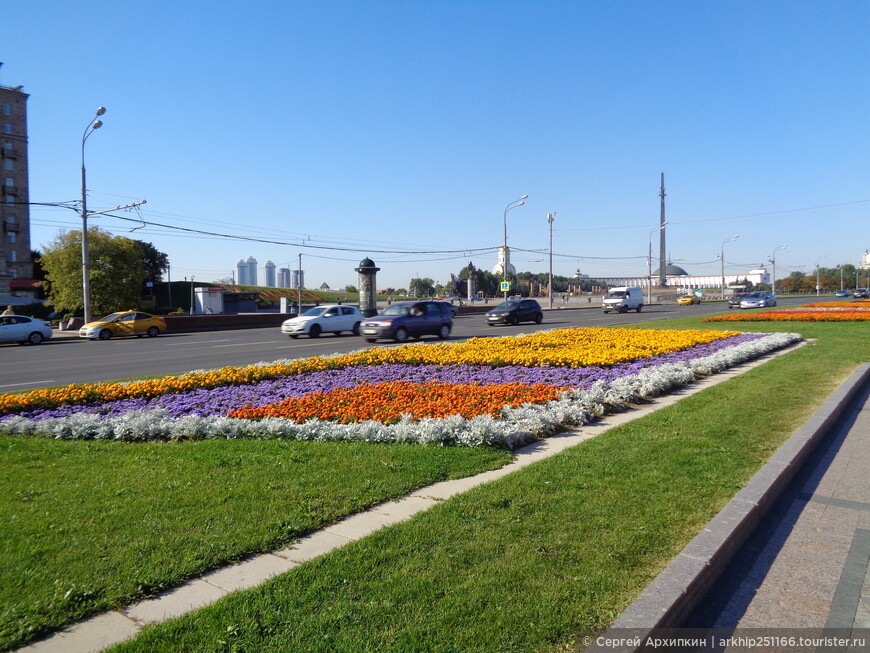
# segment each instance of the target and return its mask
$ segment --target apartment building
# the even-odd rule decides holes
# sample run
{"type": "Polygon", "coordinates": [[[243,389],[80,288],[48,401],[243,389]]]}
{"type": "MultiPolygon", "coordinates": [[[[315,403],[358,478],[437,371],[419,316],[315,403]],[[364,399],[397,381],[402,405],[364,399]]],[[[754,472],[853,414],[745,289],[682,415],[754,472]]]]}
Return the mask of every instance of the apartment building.
{"type": "Polygon", "coordinates": [[[21,90],[22,86],[10,87],[0,85],[0,224],[0,294],[9,294],[11,288],[33,278],[33,266],[30,256],[30,234],[26,103],[29,96],[21,90]]]}

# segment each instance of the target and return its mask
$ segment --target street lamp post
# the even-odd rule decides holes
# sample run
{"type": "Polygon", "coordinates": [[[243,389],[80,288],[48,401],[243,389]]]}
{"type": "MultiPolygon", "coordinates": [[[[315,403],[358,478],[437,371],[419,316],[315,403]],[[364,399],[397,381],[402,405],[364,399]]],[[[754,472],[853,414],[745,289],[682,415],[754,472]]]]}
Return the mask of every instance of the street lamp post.
{"type": "Polygon", "coordinates": [[[651,290],[652,286],[652,268],[651,270],[652,256],[651,241],[653,233],[660,231],[669,223],[666,221],[650,231],[649,236],[648,263],[648,292],[647,303],[648,305],[652,304],[651,290]]]}
{"type": "Polygon", "coordinates": [[[106,112],[105,107],[98,107],[93,118],[89,122],[84,131],[81,144],[81,187],[82,201],[81,206],[82,228],[82,277],[84,321],[88,324],[91,320],[90,277],[88,230],[87,221],[88,216],[87,205],[87,196],[86,175],[84,155],[85,142],[90,135],[104,124],[98,118],[106,112]]]}
{"type": "MultiPolygon", "coordinates": [[[[507,212],[512,209],[525,204],[524,200],[528,198],[527,194],[524,195],[510,203],[504,208],[504,230],[503,251],[502,249],[503,259],[502,263],[503,269],[503,283],[507,282],[507,233],[506,220],[507,212]]],[[[507,299],[508,293],[506,289],[504,292],[504,298],[507,299]]]]}
{"type": "Polygon", "coordinates": [[[772,270],[771,289],[774,294],[776,294],[776,251],[787,248],[789,244],[785,244],[775,248],[769,260],[772,265],[772,270]]]}
{"type": "Polygon", "coordinates": [[[553,298],[552,294],[553,276],[553,265],[552,242],[552,226],[556,213],[555,211],[551,213],[548,213],[547,218],[549,226],[549,268],[548,291],[548,301],[549,309],[553,309],[553,298]]]}
{"type": "Polygon", "coordinates": [[[734,241],[740,237],[739,235],[737,235],[725,240],[722,244],[720,250],[721,276],[721,283],[722,289],[721,291],[723,300],[725,297],[725,284],[724,261],[724,245],[730,242],[734,241]]]}

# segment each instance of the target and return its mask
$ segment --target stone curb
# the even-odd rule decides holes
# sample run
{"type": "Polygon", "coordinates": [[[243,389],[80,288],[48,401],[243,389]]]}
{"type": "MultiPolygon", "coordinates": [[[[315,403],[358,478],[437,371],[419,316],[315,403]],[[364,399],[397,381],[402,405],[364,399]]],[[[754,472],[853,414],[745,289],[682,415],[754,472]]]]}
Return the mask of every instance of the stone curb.
{"type": "MultiPolygon", "coordinates": [[[[629,629],[642,641],[657,628],[678,628],[687,616],[699,605],[707,592],[760,521],[856,394],[870,379],[870,363],[863,363],[787,441],[739,492],[623,612],[601,637],[615,641],[622,639],[617,633],[629,629]]],[[[587,648],[587,652],[639,651],[644,647],[626,645],[623,649],[594,645],[587,648]]]]}

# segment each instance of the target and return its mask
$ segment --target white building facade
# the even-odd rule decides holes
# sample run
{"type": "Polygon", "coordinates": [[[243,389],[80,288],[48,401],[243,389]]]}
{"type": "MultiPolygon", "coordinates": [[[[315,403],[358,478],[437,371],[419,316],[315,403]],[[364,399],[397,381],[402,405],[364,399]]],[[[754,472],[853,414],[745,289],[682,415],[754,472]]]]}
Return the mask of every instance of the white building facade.
{"type": "MultiPolygon", "coordinates": [[[[721,290],[723,278],[721,274],[715,275],[666,274],[666,283],[668,288],[674,291],[689,291],[711,289],[721,290]]],[[[724,274],[725,287],[738,287],[747,282],[753,285],[766,284],[771,284],[771,276],[764,266],[744,273],[730,274],[724,274]]],[[[658,273],[654,273],[651,278],[646,275],[639,277],[630,277],[594,278],[612,286],[638,286],[646,289],[658,287],[658,273]]]]}

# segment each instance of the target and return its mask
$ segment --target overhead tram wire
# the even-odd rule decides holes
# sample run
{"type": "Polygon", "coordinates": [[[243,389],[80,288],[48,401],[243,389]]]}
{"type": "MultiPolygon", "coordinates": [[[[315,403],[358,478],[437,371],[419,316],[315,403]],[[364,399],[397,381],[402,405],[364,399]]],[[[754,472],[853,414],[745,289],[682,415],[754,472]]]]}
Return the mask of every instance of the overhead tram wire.
{"type": "MultiPolygon", "coordinates": [[[[146,226],[157,227],[170,230],[169,234],[163,231],[162,235],[172,235],[178,232],[209,238],[239,240],[284,246],[331,251],[362,252],[381,254],[412,255],[424,255],[453,254],[457,258],[494,252],[499,248],[495,246],[480,248],[469,248],[446,250],[421,250],[387,249],[380,246],[374,247],[370,246],[342,247],[331,245],[320,245],[305,241],[304,234],[302,242],[291,240],[280,240],[224,233],[191,228],[157,222],[141,218],[132,218],[108,212],[102,213],[100,217],[109,217],[146,226]]],[[[56,202],[52,203],[30,203],[46,206],[72,209],[77,211],[76,202],[56,202]]],[[[436,260],[449,260],[447,259],[432,259],[436,260]]]]}
{"type": "Polygon", "coordinates": [[[339,247],[289,241],[282,241],[246,236],[227,234],[165,224],[137,218],[130,218],[110,213],[106,213],[102,215],[130,222],[141,223],[173,230],[216,237],[277,245],[333,251],[359,252],[364,251],[372,253],[415,255],[428,254],[458,254],[471,255],[495,251],[498,247],[472,248],[466,248],[450,250],[393,250],[353,247],[339,247]]]}

